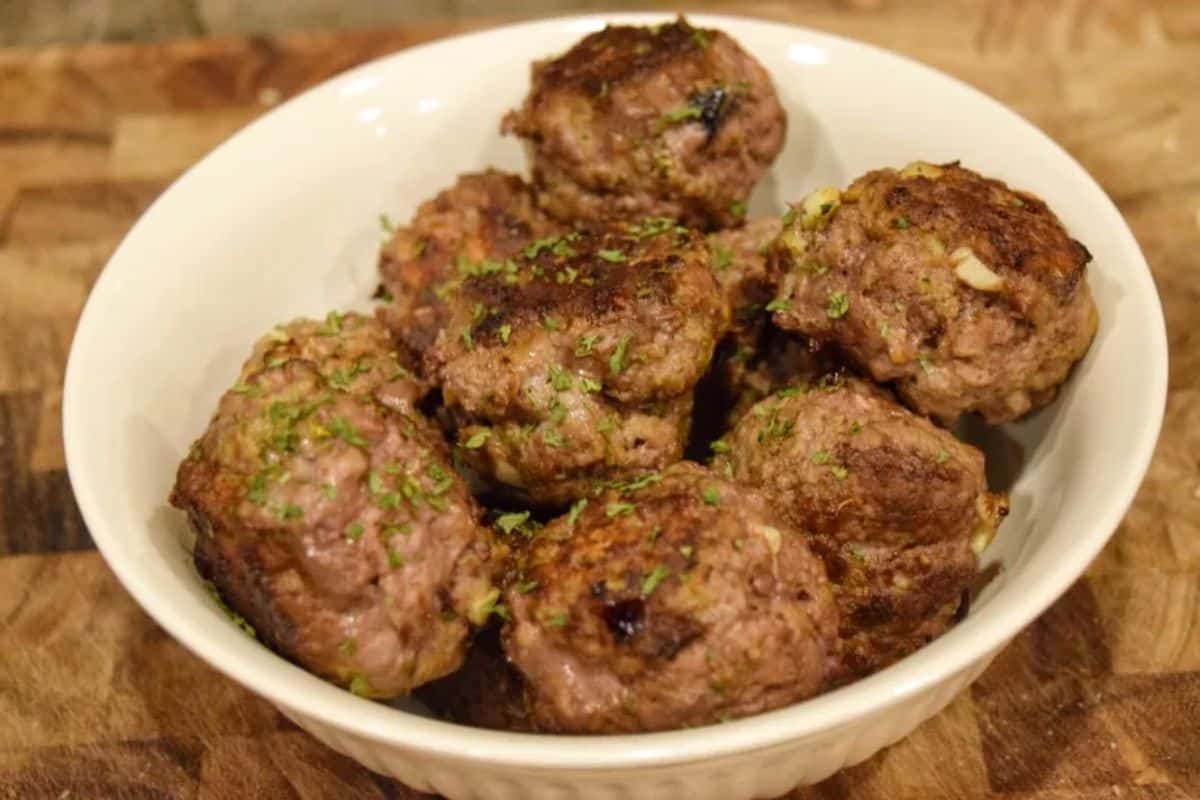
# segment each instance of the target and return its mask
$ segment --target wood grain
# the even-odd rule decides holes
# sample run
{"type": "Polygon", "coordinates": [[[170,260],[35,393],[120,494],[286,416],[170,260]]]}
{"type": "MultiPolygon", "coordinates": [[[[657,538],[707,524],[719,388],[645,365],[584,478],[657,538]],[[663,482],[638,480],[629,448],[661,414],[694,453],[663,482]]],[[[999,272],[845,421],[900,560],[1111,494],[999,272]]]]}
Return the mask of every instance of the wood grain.
{"type": "MultiPolygon", "coordinates": [[[[179,647],[134,605],[93,551],[65,478],[59,420],[65,359],[86,294],[121,236],[170,181],[221,140],[268,107],[350,66],[466,27],[448,22],[386,30],[143,44],[0,50],[0,557],[0,659],[0,798],[220,798],[267,797],[410,798],[413,793],[333,753],[179,647]]],[[[1191,0],[1004,2],[815,0],[734,6],[704,2],[702,6],[806,24],[888,46],[944,69],[1007,102],[1051,134],[1088,168],[1119,205],[1145,250],[1164,301],[1172,359],[1165,429],[1143,487],[1115,537],[1074,589],[1016,640],[973,687],[907,740],[796,798],[1003,798],[1007,800],[1200,797],[1200,291],[1200,6],[1191,0]]]]}

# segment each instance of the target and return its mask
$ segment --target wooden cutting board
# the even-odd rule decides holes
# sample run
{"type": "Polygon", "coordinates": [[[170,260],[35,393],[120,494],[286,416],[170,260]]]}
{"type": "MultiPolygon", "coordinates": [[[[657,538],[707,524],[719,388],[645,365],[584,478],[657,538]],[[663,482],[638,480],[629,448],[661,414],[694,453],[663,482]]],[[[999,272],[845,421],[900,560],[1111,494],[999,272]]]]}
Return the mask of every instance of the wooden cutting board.
{"type": "MultiPolygon", "coordinates": [[[[351,65],[453,31],[447,23],[375,32],[0,51],[0,712],[0,798],[367,798],[416,796],[323,747],[258,700],[187,654],[133,604],[92,549],[65,477],[59,422],[63,367],[82,302],[119,237],[172,179],[235,129],[281,100],[351,65]]],[[[797,796],[804,798],[1200,798],[1200,211],[1200,5],[1193,0],[1132,3],[879,1],[743,5],[737,11],[797,22],[890,46],[947,70],[1015,107],[1055,137],[1093,173],[1125,213],[1148,256],[1166,307],[1173,360],[1165,431],[1145,484],[1117,536],[1079,583],[1001,655],[981,680],[904,743],[797,796]]]]}

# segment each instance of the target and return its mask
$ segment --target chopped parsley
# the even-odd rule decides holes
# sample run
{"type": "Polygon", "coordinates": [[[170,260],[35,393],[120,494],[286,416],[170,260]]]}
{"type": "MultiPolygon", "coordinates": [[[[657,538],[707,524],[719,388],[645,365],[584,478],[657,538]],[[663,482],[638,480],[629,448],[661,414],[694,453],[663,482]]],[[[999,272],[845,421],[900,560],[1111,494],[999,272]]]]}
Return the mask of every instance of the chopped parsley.
{"type": "Polygon", "coordinates": [[[516,591],[520,594],[524,595],[532,592],[539,586],[539,582],[535,580],[527,581],[518,582],[515,586],[516,591]]]}
{"type": "Polygon", "coordinates": [[[335,310],[331,310],[326,316],[325,320],[326,324],[325,332],[329,335],[335,335],[342,332],[343,326],[344,315],[335,310]]]}
{"type": "Polygon", "coordinates": [[[548,446],[558,449],[566,447],[568,443],[565,437],[559,431],[551,429],[545,429],[542,434],[542,440],[548,446]]]}
{"type": "Polygon", "coordinates": [[[706,505],[713,506],[718,506],[720,503],[720,495],[717,489],[713,487],[707,487],[701,492],[701,496],[706,505]]]}
{"type": "Polygon", "coordinates": [[[262,392],[261,388],[259,387],[242,383],[238,383],[231,390],[233,393],[252,397],[257,397],[261,396],[262,392]]]}
{"type": "Polygon", "coordinates": [[[907,217],[903,216],[899,216],[893,220],[893,227],[899,230],[906,230],[911,227],[911,223],[907,217]]]}
{"type": "Polygon", "coordinates": [[[544,315],[542,319],[542,326],[547,330],[553,332],[561,329],[561,324],[553,317],[549,315],[544,315]]]}
{"type": "Polygon", "coordinates": [[[610,263],[622,263],[626,261],[626,256],[620,250],[610,249],[603,249],[598,251],[597,255],[602,259],[610,263]]]}
{"type": "Polygon", "coordinates": [[[460,335],[465,349],[469,351],[473,350],[474,346],[473,338],[470,326],[464,326],[464,327],[460,335]]]}
{"type": "Polygon", "coordinates": [[[720,272],[726,269],[732,264],[733,258],[733,253],[730,249],[720,246],[715,246],[712,252],[712,268],[716,271],[720,272]]]}
{"type": "Polygon", "coordinates": [[[938,452],[936,459],[936,463],[941,464],[946,463],[950,459],[950,455],[948,451],[943,449],[938,452]]]}
{"type": "Polygon", "coordinates": [[[789,227],[794,224],[797,217],[797,213],[795,209],[789,206],[789,207],[782,216],[781,220],[784,227],[789,227]]]}
{"type": "Polygon", "coordinates": [[[554,364],[549,367],[549,373],[548,380],[555,391],[560,392],[566,391],[572,388],[573,382],[569,374],[565,371],[561,365],[554,364]]]}
{"type": "Polygon", "coordinates": [[[597,334],[586,334],[581,336],[577,343],[575,350],[575,355],[579,357],[584,357],[590,354],[599,338],[597,334]]]}
{"type": "Polygon", "coordinates": [[[823,450],[816,450],[811,456],[812,463],[820,465],[824,465],[830,463],[830,457],[827,451],[823,450]]]}
{"type": "Polygon", "coordinates": [[[361,447],[366,445],[366,442],[352,424],[342,417],[336,417],[330,421],[329,426],[330,433],[351,445],[361,447]]]}
{"type": "Polygon", "coordinates": [[[280,519],[286,521],[294,519],[302,519],[304,515],[302,509],[298,506],[294,504],[287,504],[280,509],[279,514],[280,519]]]}
{"type": "Polygon", "coordinates": [[[628,333],[619,340],[619,341],[609,360],[609,366],[610,370],[613,375],[619,375],[624,368],[629,343],[632,338],[628,333]]]}
{"type": "Polygon", "coordinates": [[[322,492],[325,498],[332,500],[337,498],[338,494],[337,486],[331,483],[327,483],[322,486],[322,492]]]}
{"type": "Polygon", "coordinates": [[[737,219],[741,219],[745,217],[746,213],[746,206],[744,201],[740,200],[734,200],[729,207],[730,214],[737,219]]]}
{"type": "Polygon", "coordinates": [[[710,443],[710,449],[715,453],[721,454],[730,452],[730,445],[721,438],[710,443]]]}
{"type": "Polygon", "coordinates": [[[658,125],[659,132],[660,131],[672,125],[685,121],[693,119],[700,119],[703,113],[703,109],[689,104],[666,112],[661,116],[658,125]]]}
{"type": "Polygon", "coordinates": [[[347,525],[344,530],[345,535],[348,542],[354,542],[361,538],[364,532],[364,526],[359,522],[355,521],[347,525]]]}
{"type": "Polygon", "coordinates": [[[561,612],[552,616],[546,620],[546,626],[554,628],[560,628],[565,626],[568,621],[569,617],[566,612],[561,612]]]}
{"type": "Polygon", "coordinates": [[[922,370],[927,374],[932,371],[932,366],[928,354],[924,353],[920,353],[917,358],[918,363],[922,370]]]}
{"type": "Polygon", "coordinates": [[[832,319],[838,319],[844,316],[848,311],[850,307],[850,301],[845,292],[837,291],[829,294],[826,310],[827,316],[832,319]]]}
{"type": "Polygon", "coordinates": [[[603,389],[601,382],[585,376],[581,378],[581,385],[585,392],[593,392],[598,393],[603,389]]]}
{"type": "Polygon", "coordinates": [[[511,325],[507,324],[502,324],[498,330],[498,335],[501,342],[507,344],[509,341],[511,334],[511,325]]]}
{"type": "Polygon", "coordinates": [[[515,530],[525,524],[530,519],[530,511],[512,512],[504,514],[497,518],[495,525],[506,534],[510,534],[515,530]]]}
{"type": "Polygon", "coordinates": [[[351,680],[348,687],[349,691],[356,696],[367,697],[370,695],[372,690],[369,683],[366,678],[361,675],[355,675],[351,680]]]}
{"type": "Polygon", "coordinates": [[[478,449],[484,445],[491,435],[491,431],[486,429],[475,432],[464,444],[464,447],[468,449],[478,449]]]}
{"type": "Polygon", "coordinates": [[[769,312],[785,311],[790,310],[790,304],[789,300],[783,297],[774,299],[766,305],[765,310],[769,312]]]}
{"type": "Polygon", "coordinates": [[[857,421],[852,421],[849,427],[849,432],[853,435],[857,434],[861,432],[862,428],[861,424],[857,421]]]}
{"type": "Polygon", "coordinates": [[[612,502],[607,504],[605,511],[606,517],[611,518],[615,518],[626,515],[632,514],[635,509],[635,504],[624,502],[612,502]]]}
{"type": "Polygon", "coordinates": [[[661,481],[663,476],[658,472],[652,472],[641,476],[628,483],[623,490],[627,492],[635,492],[661,481]]]}
{"type": "Polygon", "coordinates": [[[646,597],[650,596],[656,589],[670,574],[669,568],[662,564],[658,564],[650,574],[646,576],[642,583],[642,595],[646,597]]]}
{"type": "Polygon", "coordinates": [[[588,504],[588,498],[582,498],[572,505],[567,516],[567,526],[573,528],[579,517],[588,504]]]}
{"type": "Polygon", "coordinates": [[[845,479],[848,475],[848,471],[845,467],[838,465],[834,465],[830,467],[830,471],[836,479],[840,481],[845,479]]]}

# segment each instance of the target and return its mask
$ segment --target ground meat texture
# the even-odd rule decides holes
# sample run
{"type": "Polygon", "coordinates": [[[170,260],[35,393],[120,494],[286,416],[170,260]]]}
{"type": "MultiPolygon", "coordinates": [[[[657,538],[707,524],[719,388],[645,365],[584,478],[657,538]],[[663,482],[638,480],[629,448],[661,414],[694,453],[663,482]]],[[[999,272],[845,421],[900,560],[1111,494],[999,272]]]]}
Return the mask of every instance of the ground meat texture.
{"type": "Polygon", "coordinates": [[[561,508],[599,483],[658,468],[680,459],[689,428],[693,389],[707,368],[728,320],[728,309],[709,268],[702,238],[668,221],[654,219],[619,232],[579,233],[535,241],[498,271],[477,270],[447,297],[448,324],[424,355],[426,373],[439,382],[446,407],[457,423],[458,458],[472,470],[521,496],[522,502],[561,508]]]}
{"type": "Polygon", "coordinates": [[[194,563],[230,609],[248,622],[263,643],[312,672],[366,697],[394,697],[457,668],[463,658],[472,621],[482,622],[499,595],[491,580],[489,533],[479,524],[480,510],[449,464],[449,453],[437,430],[412,408],[411,399],[419,393],[389,347],[388,333],[373,318],[332,313],[324,323],[300,321],[276,328],[256,345],[235,386],[222,397],[213,419],[180,467],[170,502],[186,511],[197,534],[194,563]]]}
{"type": "Polygon", "coordinates": [[[397,228],[382,249],[379,267],[382,286],[391,299],[379,314],[397,338],[412,353],[421,353],[432,341],[445,321],[440,296],[452,282],[463,277],[459,269],[462,264],[501,261],[519,251],[529,240],[548,235],[558,228],[536,207],[530,187],[520,177],[490,169],[482,173],[460,175],[455,185],[422,204],[408,226],[397,228]]]}
{"type": "Polygon", "coordinates": [[[855,676],[878,669],[914,650],[944,630],[976,570],[976,555],[988,545],[1007,506],[1004,498],[987,491],[982,453],[895,402],[885,391],[857,378],[842,377],[783,390],[755,405],[718,445],[714,469],[760,490],[780,517],[809,536],[814,549],[824,558],[839,603],[848,672],[855,676]]]}
{"type": "Polygon", "coordinates": [[[787,121],[767,71],[731,38],[720,31],[694,28],[683,19],[653,27],[610,26],[586,37],[563,55],[533,64],[531,89],[522,106],[505,117],[501,129],[524,139],[541,207],[559,219],[592,223],[651,215],[669,216],[700,228],[731,226],[744,218],[746,196],[782,148],[787,121]]]}
{"type": "Polygon", "coordinates": [[[819,190],[793,209],[785,231],[772,249],[771,264],[782,276],[782,299],[787,305],[773,314],[778,326],[840,345],[848,357],[878,382],[892,382],[908,406],[948,424],[965,412],[979,412],[990,424],[1013,420],[1050,402],[1073,365],[1086,353],[1099,320],[1084,274],[1091,254],[1070,236],[1042,200],[953,164],[938,166],[917,162],[900,171],[888,169],[868,173],[840,194],[834,189],[819,190]]]}
{"type": "Polygon", "coordinates": [[[762,497],[691,462],[679,462],[661,473],[647,475],[574,506],[569,514],[550,523],[527,551],[523,580],[504,593],[510,617],[503,634],[504,652],[524,677],[532,722],[543,732],[606,733],[663,730],[707,724],[773,709],[816,694],[837,667],[837,612],[821,564],[799,535],[768,510],[762,497]]]}

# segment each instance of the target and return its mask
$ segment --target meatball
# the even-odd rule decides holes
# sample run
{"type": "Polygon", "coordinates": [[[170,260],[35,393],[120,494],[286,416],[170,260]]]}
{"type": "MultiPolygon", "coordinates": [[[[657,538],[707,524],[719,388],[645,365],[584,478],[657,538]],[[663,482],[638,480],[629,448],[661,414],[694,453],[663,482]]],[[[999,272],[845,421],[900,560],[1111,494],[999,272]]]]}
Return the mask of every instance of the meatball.
{"type": "Polygon", "coordinates": [[[519,251],[529,240],[548,235],[558,228],[536,207],[530,187],[519,177],[494,170],[460,176],[454,185],[421,205],[408,226],[398,228],[381,250],[379,269],[383,288],[391,298],[379,314],[400,342],[414,353],[421,353],[433,340],[444,321],[438,295],[449,283],[460,277],[458,265],[494,260],[501,261],[519,251]]]}
{"type": "Polygon", "coordinates": [[[837,611],[820,562],[797,533],[770,512],[759,495],[691,462],[679,462],[661,473],[648,474],[574,506],[569,514],[548,524],[526,552],[523,579],[506,589],[505,600],[511,619],[503,633],[504,652],[525,678],[530,716],[537,729],[550,732],[595,733],[651,731],[706,724],[776,708],[813,695],[821,689],[837,664],[837,611]]]}
{"type": "Polygon", "coordinates": [[[977,568],[976,556],[990,541],[1007,506],[1003,497],[987,492],[982,453],[893,401],[883,390],[859,379],[839,376],[810,387],[796,386],[779,392],[754,406],[716,447],[715,469],[762,491],[774,510],[789,524],[809,535],[812,548],[823,558],[839,604],[846,673],[850,678],[880,669],[930,641],[949,625],[977,568]]]}
{"type": "Polygon", "coordinates": [[[445,407],[457,423],[458,456],[465,465],[529,503],[557,508],[588,492],[594,484],[662,467],[679,459],[689,430],[693,388],[708,367],[716,344],[727,326],[728,310],[710,270],[702,238],[668,221],[652,220],[623,232],[579,233],[535,241],[506,263],[470,267],[471,274],[447,296],[447,325],[424,355],[425,371],[440,384],[445,407]]]}
{"type": "Polygon", "coordinates": [[[652,215],[672,217],[694,227],[731,226],[744,218],[746,196],[782,148],[787,120],[766,70],[722,31],[693,28],[683,17],[672,23],[650,27],[612,26],[584,38],[563,55],[533,64],[531,89],[522,106],[504,117],[501,130],[524,139],[541,207],[560,220],[598,222],[652,215]]]}
{"type": "Polygon", "coordinates": [[[449,464],[449,453],[439,434],[410,404],[419,391],[392,351],[387,331],[373,318],[334,313],[324,323],[302,320],[275,329],[257,344],[236,385],[222,397],[212,421],[180,467],[170,502],[186,511],[196,534],[195,565],[231,610],[246,620],[265,644],[314,673],[365,696],[390,698],[456,669],[463,660],[471,621],[482,622],[500,593],[492,584],[489,533],[479,524],[480,510],[449,464]]]}
{"type": "Polygon", "coordinates": [[[989,424],[1013,420],[1050,402],[1073,365],[1086,353],[1098,325],[1097,311],[1084,276],[1090,256],[1040,199],[953,164],[936,166],[919,161],[898,172],[888,169],[867,173],[841,194],[832,189],[820,189],[792,210],[787,228],[772,250],[772,266],[784,276],[773,320],[781,327],[840,345],[848,357],[878,382],[893,382],[902,399],[913,409],[948,424],[964,412],[979,412],[989,424]]]}

